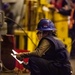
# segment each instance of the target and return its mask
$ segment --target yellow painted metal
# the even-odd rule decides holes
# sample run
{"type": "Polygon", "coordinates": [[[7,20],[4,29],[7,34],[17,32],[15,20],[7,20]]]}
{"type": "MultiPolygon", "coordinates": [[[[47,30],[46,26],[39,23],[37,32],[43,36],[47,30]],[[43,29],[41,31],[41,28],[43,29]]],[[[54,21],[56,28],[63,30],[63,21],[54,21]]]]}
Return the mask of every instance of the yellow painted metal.
{"type": "Polygon", "coordinates": [[[68,19],[68,16],[63,15],[57,12],[54,12],[54,21],[57,22],[55,21],[59,22],[60,21],[61,22],[66,21],[67,23],[68,19]]]}
{"type": "Polygon", "coordinates": [[[38,23],[40,19],[44,18],[51,19],[52,19],[52,11],[51,10],[49,11],[45,11],[43,10],[43,6],[47,7],[48,9],[50,5],[47,1],[48,0],[26,0],[25,4],[26,6],[24,10],[25,10],[25,14],[23,20],[22,21],[22,25],[26,27],[23,28],[28,31],[28,29],[33,30],[35,30],[38,23]],[[29,2],[31,6],[30,5],[30,9],[29,8],[29,2]],[[31,12],[29,11],[30,10],[31,10],[31,12]],[[33,28],[33,26],[34,26],[34,27],[33,28]]]}
{"type": "MultiPolygon", "coordinates": [[[[50,19],[51,21],[52,15],[51,11],[45,11],[43,10],[44,15],[46,19],[50,19]]],[[[49,10],[49,9],[48,8],[48,10],[49,10]]]]}
{"type": "Polygon", "coordinates": [[[24,35],[20,35],[19,38],[19,49],[22,49],[23,51],[24,47],[24,41],[25,43],[24,39],[24,35]]]}
{"type": "Polygon", "coordinates": [[[32,32],[28,31],[28,36],[33,40],[31,41],[28,37],[28,42],[27,49],[32,52],[34,49],[35,51],[36,46],[31,42],[33,41],[36,45],[37,43],[37,39],[36,32],[32,32]]]}
{"type": "Polygon", "coordinates": [[[26,6],[25,10],[26,10],[24,17],[25,17],[23,20],[25,28],[24,26],[25,31],[26,30],[29,28],[27,27],[28,21],[28,13],[29,15],[28,8],[28,2],[30,1],[26,0],[26,6]]]}
{"type": "Polygon", "coordinates": [[[22,49],[23,51],[25,44],[27,44],[27,50],[32,51],[37,47],[35,45],[37,45],[38,42],[38,38],[37,38],[36,31],[25,31],[27,34],[29,36],[27,38],[29,38],[27,40],[23,37],[27,35],[23,31],[20,30],[15,30],[15,35],[19,35],[19,49],[22,49]],[[25,40],[27,41],[27,43],[25,43],[25,40]],[[31,41],[31,40],[33,40],[31,41]],[[34,45],[34,44],[36,44],[34,45]],[[33,41],[33,42],[32,42],[33,41]]]}
{"type": "Polygon", "coordinates": [[[43,5],[47,4],[47,0],[40,0],[40,4],[43,5]]]}
{"type": "Polygon", "coordinates": [[[57,37],[62,38],[67,38],[68,36],[68,22],[67,18],[69,17],[65,16],[64,16],[60,14],[55,12],[54,15],[54,22],[57,30],[56,35],[57,33],[57,37]]]}
{"type": "Polygon", "coordinates": [[[20,36],[19,37],[18,42],[19,40],[19,49],[23,50],[25,45],[25,41],[24,36],[26,36],[22,30],[15,30],[14,32],[15,36],[15,40],[17,40],[16,35],[20,36]]]}
{"type": "Polygon", "coordinates": [[[56,33],[57,37],[62,38],[67,38],[68,36],[68,26],[67,22],[56,22],[55,25],[57,30],[56,33]]]}
{"type": "Polygon", "coordinates": [[[54,13],[53,15],[53,13],[51,9],[48,14],[50,15],[48,15],[50,20],[52,21],[54,13]]]}

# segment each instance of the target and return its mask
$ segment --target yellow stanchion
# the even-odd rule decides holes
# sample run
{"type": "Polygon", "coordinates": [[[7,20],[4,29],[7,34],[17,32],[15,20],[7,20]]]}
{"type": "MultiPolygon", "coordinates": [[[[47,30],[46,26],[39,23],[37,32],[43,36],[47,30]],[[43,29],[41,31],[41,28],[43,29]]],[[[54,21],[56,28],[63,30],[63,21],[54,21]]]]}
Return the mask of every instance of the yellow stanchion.
{"type": "Polygon", "coordinates": [[[15,31],[15,35],[18,35],[19,36],[19,49],[22,49],[23,50],[25,48],[25,44],[27,47],[26,48],[27,48],[27,50],[32,51],[37,47],[35,45],[37,45],[38,41],[37,39],[36,31],[26,31],[27,35],[28,35],[27,39],[24,38],[24,36],[26,36],[26,34],[23,31],[20,30],[15,31]],[[34,44],[36,44],[34,45],[34,44]],[[25,41],[26,41],[26,42],[25,41]]]}
{"type": "Polygon", "coordinates": [[[28,31],[28,35],[32,39],[32,41],[28,38],[28,44],[27,44],[27,48],[31,53],[37,47],[34,44],[37,44],[37,36],[36,36],[36,32],[31,32],[31,31],[28,31]],[[32,42],[33,41],[33,43],[32,42]],[[33,44],[33,43],[35,43],[33,44]]]}
{"type": "Polygon", "coordinates": [[[26,45],[27,39],[25,39],[26,34],[21,30],[16,30],[14,31],[15,39],[16,41],[17,39],[16,44],[16,46],[19,46],[17,47],[22,50],[25,48],[26,50],[26,45]],[[17,41],[18,41],[18,45],[17,45],[17,41]],[[17,38],[18,35],[18,39],[17,38]]]}
{"type": "Polygon", "coordinates": [[[22,49],[23,51],[25,42],[24,39],[24,35],[20,35],[19,38],[19,49],[22,49]]]}

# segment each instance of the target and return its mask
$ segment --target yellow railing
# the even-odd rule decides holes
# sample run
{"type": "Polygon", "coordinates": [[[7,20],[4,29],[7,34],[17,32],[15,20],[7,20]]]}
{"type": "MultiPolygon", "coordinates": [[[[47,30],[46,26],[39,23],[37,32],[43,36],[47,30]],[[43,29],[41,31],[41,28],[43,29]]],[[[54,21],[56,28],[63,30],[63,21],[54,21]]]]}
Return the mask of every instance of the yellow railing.
{"type": "Polygon", "coordinates": [[[19,37],[18,42],[19,42],[18,46],[19,44],[18,48],[23,50],[26,49],[30,51],[33,51],[35,49],[38,42],[38,37],[37,39],[36,31],[26,31],[27,34],[23,33],[25,32],[20,30],[15,30],[15,40],[17,40],[16,36],[17,37],[18,36],[19,37]],[[26,37],[28,38],[25,38],[26,37]]]}

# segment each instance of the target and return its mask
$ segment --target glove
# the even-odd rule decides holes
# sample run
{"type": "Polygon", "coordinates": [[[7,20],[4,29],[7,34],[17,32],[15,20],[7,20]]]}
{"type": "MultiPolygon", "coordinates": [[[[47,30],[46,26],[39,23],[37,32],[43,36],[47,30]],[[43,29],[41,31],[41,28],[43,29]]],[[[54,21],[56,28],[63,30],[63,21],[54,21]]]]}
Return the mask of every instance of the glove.
{"type": "Polygon", "coordinates": [[[23,57],[22,56],[23,54],[22,53],[18,53],[17,55],[16,53],[16,58],[21,61],[23,61],[23,57]]]}
{"type": "Polygon", "coordinates": [[[20,53],[16,55],[17,59],[21,60],[22,59],[23,61],[23,58],[27,58],[30,57],[29,52],[23,52],[25,53],[20,53]]]}

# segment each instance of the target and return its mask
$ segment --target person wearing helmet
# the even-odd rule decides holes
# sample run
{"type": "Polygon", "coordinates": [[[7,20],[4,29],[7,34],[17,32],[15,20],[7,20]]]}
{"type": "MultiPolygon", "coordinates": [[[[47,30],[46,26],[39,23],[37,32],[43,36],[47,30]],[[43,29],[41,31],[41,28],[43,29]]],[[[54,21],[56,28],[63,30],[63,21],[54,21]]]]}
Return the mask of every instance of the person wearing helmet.
{"type": "Polygon", "coordinates": [[[20,53],[16,55],[19,60],[22,60],[22,58],[26,58],[29,57],[28,65],[31,75],[71,75],[71,65],[69,61],[69,58],[68,53],[66,49],[64,44],[57,38],[54,36],[54,32],[56,29],[52,21],[47,19],[41,19],[39,23],[38,22],[38,26],[37,29],[40,35],[42,34],[42,38],[41,38],[37,47],[33,52],[24,53],[20,53]]]}

